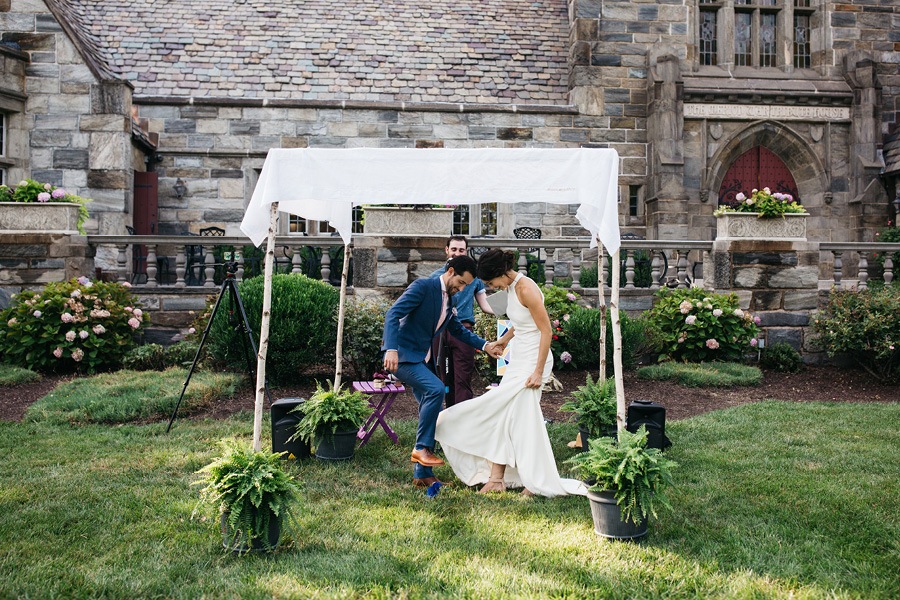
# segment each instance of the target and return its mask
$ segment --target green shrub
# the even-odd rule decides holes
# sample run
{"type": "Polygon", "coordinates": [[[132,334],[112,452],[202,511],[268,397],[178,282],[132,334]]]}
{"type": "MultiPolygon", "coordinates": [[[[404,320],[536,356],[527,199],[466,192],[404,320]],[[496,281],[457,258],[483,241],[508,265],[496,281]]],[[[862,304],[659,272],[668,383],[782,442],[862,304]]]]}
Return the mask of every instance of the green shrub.
{"type": "Polygon", "coordinates": [[[123,358],[123,368],[138,371],[162,370],[166,367],[165,354],[165,348],[159,344],[146,344],[137,347],[128,352],[123,358]]]}
{"type": "Polygon", "coordinates": [[[65,282],[48,283],[40,292],[25,291],[16,296],[15,303],[0,313],[0,350],[3,362],[42,372],[57,371],[83,371],[89,373],[119,367],[124,356],[135,344],[135,335],[149,318],[126,285],[110,282],[92,282],[85,276],[65,282]]]}
{"type": "Polygon", "coordinates": [[[383,300],[364,300],[348,301],[345,307],[343,353],[344,359],[357,380],[370,380],[374,371],[380,368],[383,363],[381,355],[381,344],[384,328],[385,313],[391,305],[383,300]]]}
{"type": "MultiPolygon", "coordinates": [[[[267,374],[270,383],[284,385],[295,381],[299,372],[316,366],[333,367],[336,337],[336,323],[333,317],[339,303],[339,291],[330,285],[299,274],[279,274],[273,276],[271,313],[267,359],[267,374]]],[[[247,369],[242,337],[247,338],[238,325],[241,317],[227,296],[222,301],[210,331],[207,343],[210,356],[241,372],[247,369]]],[[[239,291],[255,341],[259,345],[263,295],[263,276],[240,282],[239,291]]]]}
{"type": "Polygon", "coordinates": [[[42,379],[39,374],[31,370],[13,366],[0,364],[0,386],[4,387],[30,383],[42,379]]]}
{"type": "MultiPolygon", "coordinates": [[[[564,342],[565,350],[571,355],[571,363],[574,368],[585,370],[599,369],[600,309],[577,307],[570,315],[568,320],[564,322],[565,337],[564,342]]],[[[640,354],[646,351],[647,329],[645,321],[641,319],[631,319],[624,311],[620,311],[620,327],[622,335],[622,354],[623,368],[630,369],[635,365],[640,354]]],[[[613,333],[610,319],[608,319],[606,333],[606,359],[608,375],[613,372],[613,333]]]]}
{"type": "Polygon", "coordinates": [[[579,308],[578,302],[579,296],[571,290],[550,284],[546,284],[540,287],[544,297],[544,304],[551,322],[551,349],[554,359],[554,368],[558,369],[571,368],[571,362],[564,355],[567,349],[565,337],[564,323],[569,319],[572,312],[579,308]]]}
{"type": "Polygon", "coordinates": [[[360,392],[341,388],[334,389],[329,381],[328,388],[323,388],[317,381],[315,393],[305,402],[294,409],[304,415],[297,425],[295,434],[289,439],[299,438],[316,446],[324,438],[332,436],[339,431],[355,430],[363,425],[372,412],[365,395],[360,392]]]}
{"type": "MultiPolygon", "coordinates": [[[[199,344],[192,341],[180,341],[165,348],[166,368],[175,366],[188,367],[192,364],[196,356],[199,344]]],[[[201,354],[201,361],[203,357],[201,354]]]]}
{"type": "MultiPolygon", "coordinates": [[[[882,243],[900,243],[900,227],[895,226],[886,228],[876,234],[877,242],[882,243]]],[[[883,272],[885,260],[885,253],[878,252],[872,255],[874,264],[870,264],[870,277],[876,277],[883,278],[883,272]]],[[[898,275],[900,275],[900,250],[891,254],[891,258],[893,265],[894,281],[898,280],[898,275]]]]}
{"type": "Polygon", "coordinates": [[[582,268],[579,274],[579,283],[582,288],[598,288],[598,272],[596,264],[592,264],[582,268]]]}
{"type": "MultiPolygon", "coordinates": [[[[497,318],[493,315],[485,313],[476,306],[475,311],[475,319],[474,332],[485,340],[492,341],[497,339],[497,318]]],[[[496,373],[496,360],[492,358],[485,352],[476,352],[475,362],[476,370],[481,377],[488,381],[496,381],[499,379],[496,373]]]]}
{"type": "Polygon", "coordinates": [[[639,368],[636,375],[641,379],[658,380],[671,380],[688,387],[719,387],[752,386],[758,385],[762,380],[762,374],[759,368],[752,366],[735,363],[716,362],[708,363],[688,363],[666,362],[660,364],[639,368]]]}
{"type": "Polygon", "coordinates": [[[795,373],[800,371],[803,365],[802,357],[799,352],[786,342],[780,342],[762,350],[760,362],[766,368],[780,372],[795,373]]]}
{"type": "Polygon", "coordinates": [[[879,289],[855,290],[832,290],[828,304],[814,319],[814,327],[820,336],[820,342],[830,357],[840,353],[846,353],[871,374],[883,381],[900,381],[900,286],[885,286],[879,289]]]}
{"type": "Polygon", "coordinates": [[[610,378],[600,381],[594,382],[590,374],[587,374],[585,386],[579,386],[571,395],[570,399],[560,406],[561,411],[575,413],[578,424],[592,436],[604,435],[611,430],[615,430],[617,423],[617,398],[614,378],[610,378]]]}
{"type": "Polygon", "coordinates": [[[660,353],[660,360],[673,359],[691,362],[741,360],[750,349],[755,347],[758,330],[751,313],[739,309],[737,296],[733,294],[716,294],[702,288],[674,289],[663,288],[657,294],[657,300],[646,316],[660,353]]]}

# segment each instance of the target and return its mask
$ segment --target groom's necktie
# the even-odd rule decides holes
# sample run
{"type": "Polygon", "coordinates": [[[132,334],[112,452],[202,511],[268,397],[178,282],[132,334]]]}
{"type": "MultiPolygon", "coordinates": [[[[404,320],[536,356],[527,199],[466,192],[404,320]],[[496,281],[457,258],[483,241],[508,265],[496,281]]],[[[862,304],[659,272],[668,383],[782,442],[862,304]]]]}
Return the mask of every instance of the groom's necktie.
{"type": "MultiPolygon", "coordinates": [[[[442,296],[441,311],[437,325],[435,329],[435,333],[440,330],[440,328],[446,318],[449,298],[446,291],[442,290],[442,296]]],[[[427,354],[426,352],[425,362],[429,361],[431,357],[431,347],[429,347],[427,354]]]]}

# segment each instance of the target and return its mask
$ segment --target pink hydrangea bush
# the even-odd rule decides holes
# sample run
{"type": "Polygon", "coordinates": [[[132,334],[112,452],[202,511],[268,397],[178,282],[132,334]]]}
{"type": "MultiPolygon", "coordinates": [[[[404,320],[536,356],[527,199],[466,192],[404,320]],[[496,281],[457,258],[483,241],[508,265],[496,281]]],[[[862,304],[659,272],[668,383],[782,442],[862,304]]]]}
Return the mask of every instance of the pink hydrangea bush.
{"type": "Polygon", "coordinates": [[[135,345],[135,336],[149,320],[149,316],[140,309],[137,300],[129,289],[119,283],[92,281],[84,276],[70,281],[47,284],[40,292],[25,291],[16,296],[12,305],[0,314],[0,351],[5,362],[43,372],[81,371],[90,373],[119,367],[123,356],[135,345]]]}
{"type": "Polygon", "coordinates": [[[653,308],[646,314],[652,331],[652,338],[657,342],[661,360],[669,359],[696,362],[715,360],[741,360],[756,346],[758,333],[758,322],[750,312],[741,309],[735,294],[716,294],[700,288],[680,290],[663,289],[658,294],[653,308]]]}

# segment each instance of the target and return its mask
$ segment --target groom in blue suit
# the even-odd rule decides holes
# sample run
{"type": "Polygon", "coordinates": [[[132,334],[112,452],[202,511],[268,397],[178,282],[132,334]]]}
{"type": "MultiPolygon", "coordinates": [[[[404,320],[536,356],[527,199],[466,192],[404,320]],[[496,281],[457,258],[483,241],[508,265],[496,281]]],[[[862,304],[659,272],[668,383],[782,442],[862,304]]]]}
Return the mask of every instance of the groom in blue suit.
{"type": "Polygon", "coordinates": [[[434,371],[434,358],[431,354],[432,340],[446,329],[454,337],[478,349],[484,350],[496,358],[503,352],[494,342],[488,342],[465,328],[452,310],[451,296],[474,281],[476,262],[468,256],[459,256],[450,260],[443,275],[436,278],[421,278],[414,281],[386,313],[382,349],[385,353],[384,368],[412,389],[419,406],[419,420],[416,443],[410,459],[415,463],[413,483],[419,487],[427,487],[437,481],[431,467],[443,465],[444,461],[434,454],[436,420],[443,402],[445,387],[434,371]]]}

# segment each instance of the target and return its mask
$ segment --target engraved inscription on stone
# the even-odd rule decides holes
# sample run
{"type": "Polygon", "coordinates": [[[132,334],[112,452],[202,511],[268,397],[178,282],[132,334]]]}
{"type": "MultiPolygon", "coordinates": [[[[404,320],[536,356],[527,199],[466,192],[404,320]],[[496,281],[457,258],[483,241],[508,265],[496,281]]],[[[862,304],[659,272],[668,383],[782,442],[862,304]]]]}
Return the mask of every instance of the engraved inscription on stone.
{"type": "Polygon", "coordinates": [[[850,107],[805,106],[753,105],[695,104],[684,104],[684,117],[689,118],[734,119],[746,120],[751,119],[797,120],[817,120],[838,121],[850,119],[850,107]]]}

